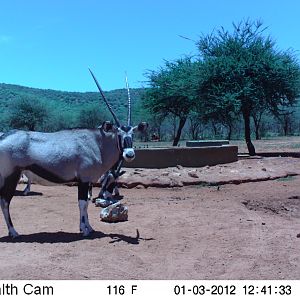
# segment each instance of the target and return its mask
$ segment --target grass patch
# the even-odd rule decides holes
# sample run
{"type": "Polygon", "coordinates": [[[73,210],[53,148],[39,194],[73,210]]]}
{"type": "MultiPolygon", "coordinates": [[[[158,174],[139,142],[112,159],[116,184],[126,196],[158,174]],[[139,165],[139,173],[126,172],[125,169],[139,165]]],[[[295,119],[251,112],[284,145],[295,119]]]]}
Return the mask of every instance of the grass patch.
{"type": "Polygon", "coordinates": [[[221,185],[217,183],[211,182],[213,183],[209,182],[204,182],[194,185],[195,187],[200,188],[204,188],[204,187],[208,188],[212,188],[219,189],[221,185]]]}
{"type": "Polygon", "coordinates": [[[209,187],[212,186],[208,183],[206,182],[202,182],[197,184],[192,184],[193,186],[197,188],[209,187]]]}
{"type": "Polygon", "coordinates": [[[281,182],[286,182],[290,181],[295,180],[295,176],[288,176],[284,177],[281,178],[275,180],[281,182]]]}
{"type": "Polygon", "coordinates": [[[291,144],[291,147],[292,149],[296,149],[300,148],[300,143],[295,143],[297,144],[291,144]]]}

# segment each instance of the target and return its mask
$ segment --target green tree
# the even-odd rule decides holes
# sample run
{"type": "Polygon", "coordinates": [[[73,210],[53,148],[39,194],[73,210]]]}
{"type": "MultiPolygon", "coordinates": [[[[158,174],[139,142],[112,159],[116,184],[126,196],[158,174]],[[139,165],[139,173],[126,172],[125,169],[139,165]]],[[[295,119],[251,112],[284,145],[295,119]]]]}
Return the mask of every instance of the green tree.
{"type": "Polygon", "coordinates": [[[43,126],[41,126],[41,130],[47,132],[53,132],[55,131],[79,127],[80,126],[76,123],[77,119],[77,114],[75,114],[72,110],[68,109],[54,108],[51,104],[51,108],[50,112],[49,117],[43,124],[43,126]]]}
{"type": "Polygon", "coordinates": [[[111,118],[112,117],[108,117],[108,114],[103,112],[100,108],[98,103],[96,103],[88,106],[80,110],[78,118],[78,126],[82,128],[95,128],[102,124],[105,120],[110,120],[111,118]]]}
{"type": "Polygon", "coordinates": [[[256,140],[260,140],[261,139],[261,135],[260,131],[264,114],[266,114],[267,110],[267,109],[263,102],[260,106],[258,102],[253,108],[251,114],[254,123],[255,133],[255,138],[256,140]]]}
{"type": "Polygon", "coordinates": [[[283,112],[280,113],[275,116],[276,118],[279,122],[281,124],[284,136],[289,136],[287,135],[292,134],[292,129],[295,117],[295,115],[294,117],[295,111],[291,109],[288,109],[283,112]]]}
{"type": "Polygon", "coordinates": [[[150,88],[146,92],[143,101],[144,107],[150,111],[153,115],[159,115],[164,117],[171,116],[178,118],[178,127],[174,138],[173,145],[174,146],[178,145],[182,131],[188,117],[188,116],[195,106],[196,100],[196,92],[195,85],[197,76],[198,64],[187,57],[188,58],[179,59],[173,62],[166,61],[164,66],[157,71],[151,71],[147,74],[149,81],[150,88]]]}
{"type": "Polygon", "coordinates": [[[214,93],[207,94],[201,95],[201,100],[198,104],[198,110],[200,105],[200,111],[199,113],[202,117],[204,123],[208,123],[210,121],[214,124],[221,124],[227,128],[227,139],[231,139],[234,124],[238,118],[239,112],[237,108],[237,104],[235,100],[235,95],[229,92],[223,91],[221,96],[219,93],[218,87],[215,87],[214,93]]]}
{"type": "Polygon", "coordinates": [[[11,105],[10,110],[10,114],[9,123],[10,127],[17,129],[26,129],[32,131],[36,130],[40,126],[45,122],[48,117],[48,111],[47,106],[44,102],[39,100],[39,99],[32,96],[26,96],[24,95],[11,105]]]}
{"type": "Polygon", "coordinates": [[[0,132],[3,132],[7,130],[8,128],[9,130],[9,121],[7,117],[6,118],[5,114],[1,113],[3,114],[0,114],[0,132]]]}
{"type": "Polygon", "coordinates": [[[193,141],[194,140],[199,140],[202,127],[202,126],[204,122],[201,114],[198,113],[194,111],[192,112],[191,112],[188,118],[189,124],[189,129],[188,127],[189,134],[193,141]]]}
{"type": "Polygon", "coordinates": [[[232,33],[222,28],[211,34],[201,36],[197,44],[202,60],[203,75],[201,78],[201,87],[199,93],[204,103],[210,106],[212,110],[218,111],[219,107],[223,107],[224,101],[230,99],[228,105],[233,107],[229,111],[236,112],[240,112],[243,116],[245,132],[244,133],[246,142],[250,155],[255,155],[255,149],[251,139],[250,117],[258,106],[264,107],[275,114],[283,107],[295,104],[299,89],[300,67],[295,57],[291,51],[280,51],[276,49],[275,44],[270,37],[262,36],[265,30],[262,26],[262,22],[258,21],[254,22],[247,20],[233,25],[234,29],[232,33]]]}

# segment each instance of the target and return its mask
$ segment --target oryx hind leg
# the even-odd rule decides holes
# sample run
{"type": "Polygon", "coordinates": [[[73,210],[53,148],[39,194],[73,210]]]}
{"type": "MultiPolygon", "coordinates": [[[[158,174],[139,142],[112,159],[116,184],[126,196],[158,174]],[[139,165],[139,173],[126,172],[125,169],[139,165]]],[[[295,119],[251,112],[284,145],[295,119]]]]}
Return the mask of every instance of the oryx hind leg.
{"type": "Polygon", "coordinates": [[[4,180],[4,184],[0,190],[0,204],[4,217],[8,230],[10,236],[14,238],[18,237],[18,234],[14,228],[10,215],[10,212],[9,208],[11,200],[15,192],[16,188],[18,182],[20,177],[20,173],[19,171],[15,171],[14,173],[9,176],[4,180]]]}
{"type": "Polygon", "coordinates": [[[80,213],[80,230],[83,234],[83,236],[87,236],[91,233],[94,232],[93,228],[90,226],[88,218],[88,211],[87,213],[88,205],[88,197],[89,183],[79,183],[78,186],[78,201],[80,213]]]}
{"type": "Polygon", "coordinates": [[[92,200],[92,194],[93,184],[91,183],[89,183],[88,194],[88,199],[89,201],[92,200]]]}
{"type": "Polygon", "coordinates": [[[28,196],[31,190],[31,180],[32,179],[28,178],[26,186],[22,193],[23,193],[24,196],[28,196]]]}

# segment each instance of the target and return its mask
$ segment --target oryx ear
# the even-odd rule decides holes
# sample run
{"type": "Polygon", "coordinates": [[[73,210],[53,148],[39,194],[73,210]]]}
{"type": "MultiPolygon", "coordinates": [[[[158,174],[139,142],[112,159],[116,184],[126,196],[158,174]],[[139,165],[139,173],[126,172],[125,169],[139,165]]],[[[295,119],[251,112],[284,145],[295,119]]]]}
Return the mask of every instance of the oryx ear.
{"type": "Polygon", "coordinates": [[[105,132],[112,131],[113,129],[113,124],[109,121],[104,121],[101,126],[101,127],[105,132]]]}
{"type": "Polygon", "coordinates": [[[136,129],[140,132],[143,132],[147,130],[148,126],[149,126],[147,122],[141,122],[133,129],[137,130],[136,129]]]}

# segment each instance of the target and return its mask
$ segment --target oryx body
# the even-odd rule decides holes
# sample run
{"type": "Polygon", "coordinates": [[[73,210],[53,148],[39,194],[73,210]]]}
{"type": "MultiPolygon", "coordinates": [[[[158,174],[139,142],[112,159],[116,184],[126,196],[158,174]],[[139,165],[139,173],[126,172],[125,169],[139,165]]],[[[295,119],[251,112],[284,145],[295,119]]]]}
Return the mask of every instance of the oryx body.
{"type": "Polygon", "coordinates": [[[0,137],[0,188],[3,184],[3,180],[15,172],[25,170],[29,170],[41,177],[49,181],[57,183],[75,182],[96,182],[100,176],[108,170],[118,159],[120,154],[116,134],[106,132],[101,128],[93,130],[83,129],[67,130],[51,133],[16,131],[12,131],[0,137]]]}
{"type": "Polygon", "coordinates": [[[48,133],[17,131],[8,132],[0,137],[0,204],[11,236],[15,237],[17,234],[13,227],[9,212],[9,205],[15,191],[20,175],[23,170],[29,170],[39,176],[49,181],[57,183],[78,182],[78,189],[80,212],[81,217],[80,224],[80,229],[85,235],[89,234],[92,230],[88,222],[87,209],[87,194],[89,182],[95,182],[118,161],[120,154],[117,135],[113,133],[107,133],[101,128],[93,130],[69,130],[52,133],[48,133]]]}

